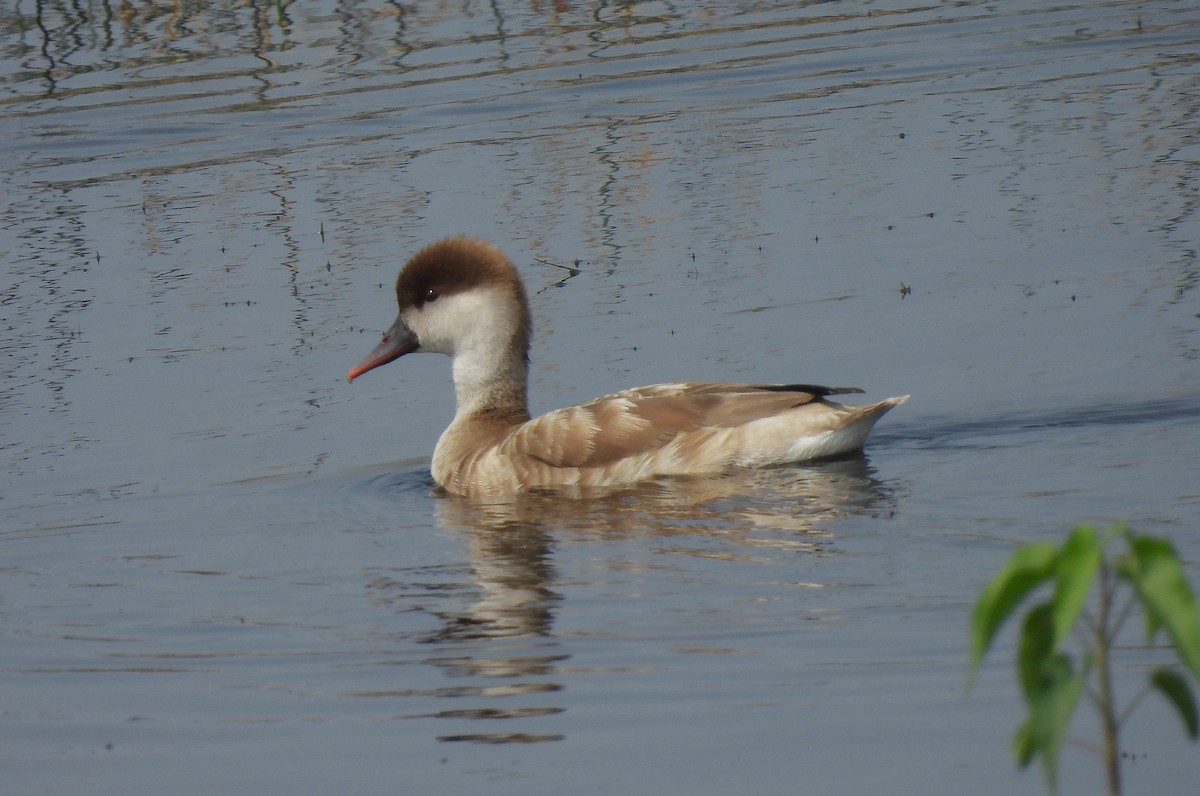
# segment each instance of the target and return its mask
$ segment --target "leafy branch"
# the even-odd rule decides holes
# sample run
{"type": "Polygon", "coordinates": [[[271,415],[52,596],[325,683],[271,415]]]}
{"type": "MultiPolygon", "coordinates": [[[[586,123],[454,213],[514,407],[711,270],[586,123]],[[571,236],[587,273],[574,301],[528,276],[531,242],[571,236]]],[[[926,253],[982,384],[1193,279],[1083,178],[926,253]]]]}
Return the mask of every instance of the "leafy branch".
{"type": "Polygon", "coordinates": [[[1200,684],[1200,620],[1194,595],[1184,575],[1180,560],[1169,540],[1136,533],[1119,523],[1100,536],[1093,526],[1077,526],[1060,547],[1044,541],[1021,546],[980,594],[972,612],[970,632],[971,652],[968,688],[1001,626],[1039,586],[1053,584],[1052,597],[1029,608],[1021,626],[1017,654],[1017,676],[1029,713],[1014,735],[1014,755],[1022,769],[1041,757],[1050,790],[1056,791],[1058,755],[1079,698],[1084,694],[1100,714],[1103,738],[1100,749],[1110,796],[1121,794],[1120,726],[1146,694],[1157,691],[1175,708],[1189,737],[1195,741],[1200,733],[1197,705],[1188,677],[1200,684]],[[1183,667],[1161,666],[1150,672],[1148,684],[1121,709],[1113,688],[1111,652],[1124,623],[1140,607],[1148,644],[1163,631],[1183,667]],[[1108,546],[1118,537],[1126,543],[1127,552],[1110,556],[1108,546]],[[1076,660],[1066,649],[1066,641],[1073,632],[1081,652],[1076,660]],[[1088,611],[1088,599],[1094,584],[1096,594],[1088,611]]]}

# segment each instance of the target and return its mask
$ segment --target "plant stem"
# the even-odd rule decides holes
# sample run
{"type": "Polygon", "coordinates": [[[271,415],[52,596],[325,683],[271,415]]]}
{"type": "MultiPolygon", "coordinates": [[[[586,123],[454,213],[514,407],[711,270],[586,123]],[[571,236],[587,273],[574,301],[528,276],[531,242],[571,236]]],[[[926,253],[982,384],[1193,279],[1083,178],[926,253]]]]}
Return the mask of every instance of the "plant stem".
{"type": "Polygon", "coordinates": [[[1100,699],[1099,704],[1103,730],[1103,755],[1109,796],[1121,796],[1121,782],[1119,740],[1119,724],[1116,714],[1116,706],[1112,685],[1109,657],[1110,647],[1114,640],[1110,635],[1110,615],[1113,600],[1112,583],[1112,574],[1107,562],[1102,562],[1099,569],[1099,610],[1096,626],[1096,673],[1100,699]]]}

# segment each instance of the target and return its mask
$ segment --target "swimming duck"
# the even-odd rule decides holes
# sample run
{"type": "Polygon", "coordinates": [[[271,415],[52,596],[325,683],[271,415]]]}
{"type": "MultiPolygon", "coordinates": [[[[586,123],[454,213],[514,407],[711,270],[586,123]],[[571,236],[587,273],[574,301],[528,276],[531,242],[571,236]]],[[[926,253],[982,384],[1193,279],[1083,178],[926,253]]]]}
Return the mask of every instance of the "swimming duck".
{"type": "Polygon", "coordinates": [[[761,467],[829,457],[860,450],[877,419],[909,398],[905,395],[866,405],[845,405],[829,400],[829,396],[862,392],[859,388],[715,382],[666,383],[624,390],[530,419],[527,398],[531,318],[524,286],[512,262],[497,247],[481,239],[458,235],[425,246],[404,265],[395,284],[399,314],[381,341],[346,377],[350,380],[412,352],[435,352],[451,356],[457,412],[435,446],[431,467],[434,480],[447,491],[474,498],[503,499],[528,490],[563,488],[613,488],[663,476],[711,474],[736,467],[761,467]]]}

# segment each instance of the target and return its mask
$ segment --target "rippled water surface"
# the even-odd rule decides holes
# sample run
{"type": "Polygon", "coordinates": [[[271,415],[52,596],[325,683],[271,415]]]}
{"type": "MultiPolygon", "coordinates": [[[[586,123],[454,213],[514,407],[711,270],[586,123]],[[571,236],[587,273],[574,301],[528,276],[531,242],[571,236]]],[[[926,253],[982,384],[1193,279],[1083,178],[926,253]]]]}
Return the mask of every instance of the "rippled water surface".
{"type": "MultiPolygon", "coordinates": [[[[0,289],[0,513],[0,751],[7,793],[622,793],[1007,794],[1040,789],[1040,773],[1015,771],[1008,744],[1021,713],[1006,635],[969,696],[964,696],[967,611],[978,590],[1016,544],[1119,518],[1175,540],[1200,585],[1200,270],[1200,12],[1193,2],[736,3],[0,2],[0,289]],[[912,392],[911,402],[884,418],[863,458],[719,478],[655,484],[588,501],[536,496],[505,506],[478,506],[433,492],[428,457],[453,408],[447,361],[413,356],[348,386],[342,378],[393,317],[391,283],[402,260],[421,244],[457,231],[490,237],[518,262],[535,306],[533,408],[539,412],[626,386],[685,378],[858,384],[873,398],[912,392]]],[[[1200,760],[1165,707],[1147,699],[1126,729],[1128,793],[1191,793],[1200,760]]],[[[1097,793],[1100,769],[1080,747],[1064,751],[1063,792],[1097,793]]],[[[1118,685],[1132,695],[1153,652],[1130,648],[1118,685]]],[[[1086,715],[1072,734],[1095,737],[1086,715]]]]}

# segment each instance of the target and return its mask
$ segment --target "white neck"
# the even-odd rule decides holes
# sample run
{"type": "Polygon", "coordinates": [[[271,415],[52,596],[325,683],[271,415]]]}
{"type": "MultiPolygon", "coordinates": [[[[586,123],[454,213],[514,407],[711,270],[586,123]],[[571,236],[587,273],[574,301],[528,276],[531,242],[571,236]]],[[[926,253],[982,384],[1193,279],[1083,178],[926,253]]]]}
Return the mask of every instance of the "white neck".
{"type": "Polygon", "coordinates": [[[505,303],[503,294],[487,291],[469,291],[444,297],[424,309],[419,318],[413,318],[414,328],[420,340],[422,350],[448,354],[451,358],[457,405],[456,420],[483,413],[527,414],[527,330],[523,308],[505,303]]]}
{"type": "Polygon", "coordinates": [[[481,412],[518,409],[527,413],[527,364],[524,351],[510,346],[499,351],[494,347],[461,351],[454,356],[452,366],[456,397],[456,421],[481,412]]]}

